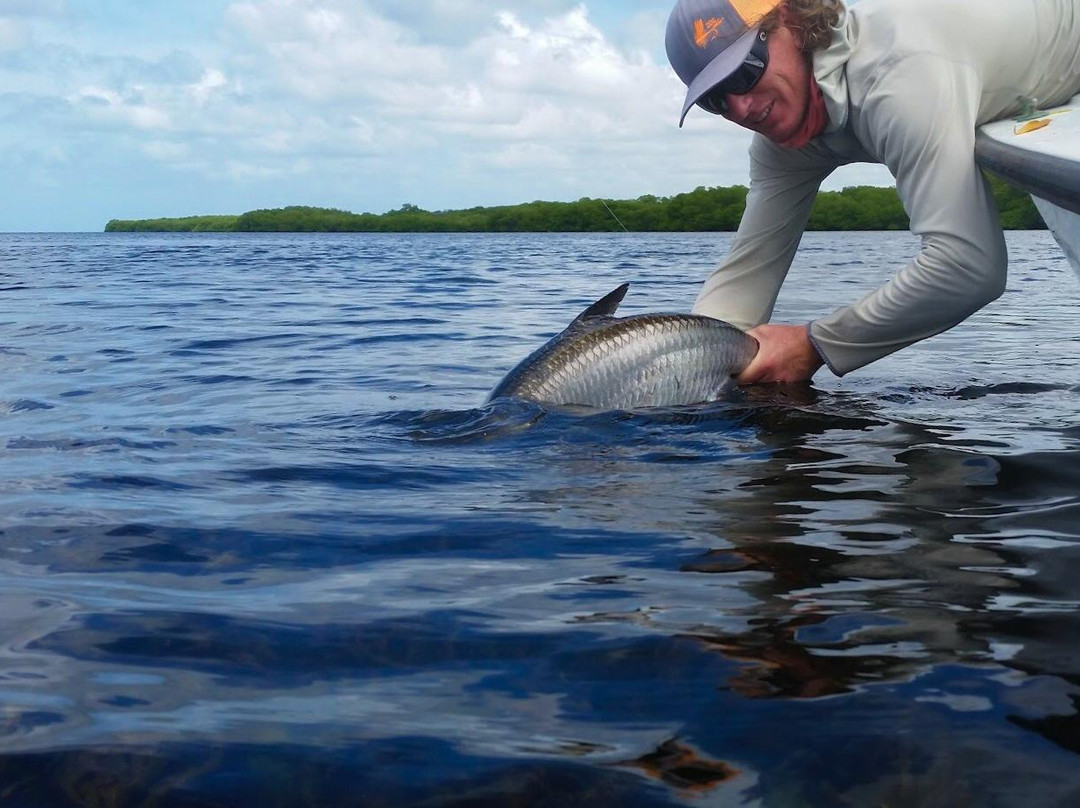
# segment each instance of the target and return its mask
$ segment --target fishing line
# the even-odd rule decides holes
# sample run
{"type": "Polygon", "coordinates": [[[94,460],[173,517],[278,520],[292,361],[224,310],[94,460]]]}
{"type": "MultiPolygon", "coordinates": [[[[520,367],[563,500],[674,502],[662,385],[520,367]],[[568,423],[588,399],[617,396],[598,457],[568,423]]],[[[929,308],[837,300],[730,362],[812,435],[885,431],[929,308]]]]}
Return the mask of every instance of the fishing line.
{"type": "Polygon", "coordinates": [[[604,206],[624,231],[628,233],[630,232],[621,221],[608,205],[604,199],[601,199],[601,201],[604,206]]]}

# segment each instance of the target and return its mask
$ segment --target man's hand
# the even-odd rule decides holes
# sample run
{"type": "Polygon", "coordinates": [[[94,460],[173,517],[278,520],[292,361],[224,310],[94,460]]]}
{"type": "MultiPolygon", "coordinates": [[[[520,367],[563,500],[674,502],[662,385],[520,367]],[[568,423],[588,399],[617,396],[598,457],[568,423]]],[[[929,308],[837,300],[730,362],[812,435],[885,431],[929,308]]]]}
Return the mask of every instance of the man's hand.
{"type": "Polygon", "coordinates": [[[741,385],[779,382],[786,383],[808,381],[824,363],[809,339],[807,325],[772,325],[766,324],[751,329],[748,333],[759,341],[759,351],[751,363],[735,380],[741,385]]]}

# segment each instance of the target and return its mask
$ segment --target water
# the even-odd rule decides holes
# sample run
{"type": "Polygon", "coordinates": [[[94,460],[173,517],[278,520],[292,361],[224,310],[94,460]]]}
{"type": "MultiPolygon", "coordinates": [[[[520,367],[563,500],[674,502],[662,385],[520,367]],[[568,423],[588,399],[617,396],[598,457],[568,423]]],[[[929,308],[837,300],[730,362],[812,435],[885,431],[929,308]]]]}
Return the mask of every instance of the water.
{"type": "MultiPolygon", "coordinates": [[[[1009,292],[962,326],[838,381],[825,372],[810,390],[755,390],[731,401],[678,411],[574,417],[523,404],[481,405],[500,375],[593,300],[625,280],[634,282],[622,311],[685,310],[728,235],[419,236],[9,235],[0,237],[0,801],[5,806],[506,806],[861,806],[1080,805],[1080,306],[1080,287],[1047,233],[1012,233],[1009,292]]],[[[776,312],[781,322],[808,319],[868,291],[916,249],[909,234],[809,234],[776,312]]]]}

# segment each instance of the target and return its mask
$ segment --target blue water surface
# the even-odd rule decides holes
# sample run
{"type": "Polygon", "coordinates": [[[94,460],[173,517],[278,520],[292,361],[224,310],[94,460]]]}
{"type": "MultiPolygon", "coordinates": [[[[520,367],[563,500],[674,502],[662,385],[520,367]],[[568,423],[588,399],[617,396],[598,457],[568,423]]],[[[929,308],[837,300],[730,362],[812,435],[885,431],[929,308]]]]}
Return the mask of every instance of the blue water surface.
{"type": "MultiPolygon", "coordinates": [[[[1010,233],[1011,276],[1005,296],[957,328],[838,380],[824,371],[811,387],[750,389],[718,404],[652,412],[568,414],[521,402],[483,403],[501,375],[594,300],[626,280],[633,284],[622,311],[685,311],[729,242],[730,234],[552,235],[268,235],[150,234],[0,235],[0,804],[7,806],[654,806],[1077,806],[1080,795],[1080,285],[1047,233],[1010,233]]],[[[777,309],[776,320],[800,323],[861,297],[912,256],[918,243],[906,233],[807,234],[777,309]]]]}

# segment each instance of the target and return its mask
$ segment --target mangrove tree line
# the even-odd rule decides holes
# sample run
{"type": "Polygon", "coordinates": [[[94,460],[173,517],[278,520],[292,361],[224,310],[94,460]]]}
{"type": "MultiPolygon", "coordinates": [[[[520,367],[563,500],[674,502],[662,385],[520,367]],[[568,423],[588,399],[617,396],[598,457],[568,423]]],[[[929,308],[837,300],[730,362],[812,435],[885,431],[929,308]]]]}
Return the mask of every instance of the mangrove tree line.
{"type": "MultiPolygon", "coordinates": [[[[643,232],[708,231],[735,231],[744,210],[747,190],[744,186],[700,187],[691,192],[668,197],[643,196],[633,200],[606,200],[587,198],[565,203],[537,201],[518,205],[429,212],[409,203],[384,214],[358,214],[336,209],[299,206],[249,212],[237,215],[108,221],[106,232],[154,231],[159,232],[605,232],[626,230],[643,232]]],[[[909,222],[894,187],[859,186],[817,194],[807,229],[834,231],[865,230],[907,230],[909,222]]],[[[1043,223],[1029,196],[992,177],[991,183],[1005,229],[1045,229],[1043,223]]]]}

